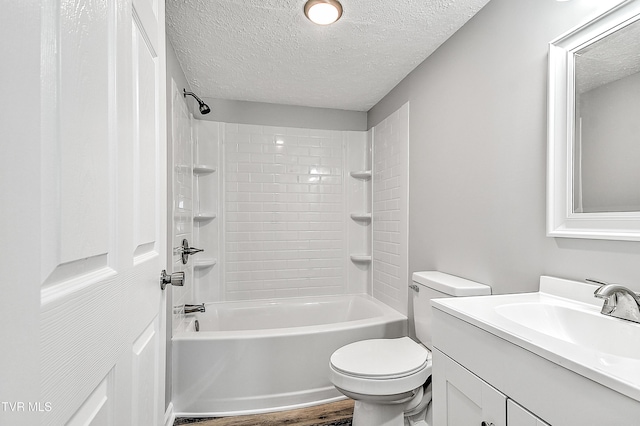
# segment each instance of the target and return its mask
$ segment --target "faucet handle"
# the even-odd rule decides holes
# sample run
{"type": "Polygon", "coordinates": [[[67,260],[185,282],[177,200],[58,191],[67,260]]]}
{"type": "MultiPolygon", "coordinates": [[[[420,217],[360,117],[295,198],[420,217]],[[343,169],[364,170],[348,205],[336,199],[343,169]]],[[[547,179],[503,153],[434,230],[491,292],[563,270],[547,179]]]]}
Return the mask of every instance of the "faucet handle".
{"type": "Polygon", "coordinates": [[[596,284],[602,286],[607,285],[611,284],[610,283],[603,281],[593,279],[589,278],[586,278],[585,281],[596,284]]]}
{"type": "Polygon", "coordinates": [[[188,246],[190,245],[187,239],[183,239],[181,246],[174,249],[174,254],[181,254],[181,260],[183,264],[187,264],[189,255],[193,255],[200,252],[204,252],[204,249],[200,249],[188,246]]]}
{"type": "Polygon", "coordinates": [[[610,299],[614,308],[615,306],[615,292],[611,293],[607,292],[608,293],[603,292],[604,286],[610,286],[613,284],[603,281],[601,281],[589,278],[586,278],[585,281],[599,285],[599,286],[594,292],[594,297],[606,300],[605,301],[605,305],[606,307],[610,299]]]}

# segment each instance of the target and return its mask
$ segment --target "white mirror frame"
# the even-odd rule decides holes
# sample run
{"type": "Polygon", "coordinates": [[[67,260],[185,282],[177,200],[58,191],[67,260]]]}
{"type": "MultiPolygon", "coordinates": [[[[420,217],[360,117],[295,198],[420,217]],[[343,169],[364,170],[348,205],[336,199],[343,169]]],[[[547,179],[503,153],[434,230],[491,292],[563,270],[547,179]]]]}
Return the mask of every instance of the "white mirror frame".
{"type": "Polygon", "coordinates": [[[550,42],[549,60],[548,108],[547,194],[547,236],[556,237],[640,241],[640,212],[574,213],[573,208],[573,147],[575,123],[575,90],[574,53],[579,50],[631,23],[640,19],[640,0],[627,0],[606,13],[584,25],[569,32],[550,42]]]}

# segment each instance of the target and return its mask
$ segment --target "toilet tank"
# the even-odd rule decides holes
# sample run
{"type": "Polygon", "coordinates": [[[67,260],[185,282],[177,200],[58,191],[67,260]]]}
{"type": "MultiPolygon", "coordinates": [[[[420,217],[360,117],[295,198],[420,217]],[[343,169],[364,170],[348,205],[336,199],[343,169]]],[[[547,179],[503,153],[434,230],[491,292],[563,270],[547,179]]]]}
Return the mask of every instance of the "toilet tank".
{"type": "Polygon", "coordinates": [[[457,297],[487,295],[491,295],[491,287],[472,281],[437,271],[413,272],[412,279],[414,284],[412,294],[412,299],[416,336],[426,347],[432,350],[432,308],[430,302],[431,299],[448,297],[457,297]]]}

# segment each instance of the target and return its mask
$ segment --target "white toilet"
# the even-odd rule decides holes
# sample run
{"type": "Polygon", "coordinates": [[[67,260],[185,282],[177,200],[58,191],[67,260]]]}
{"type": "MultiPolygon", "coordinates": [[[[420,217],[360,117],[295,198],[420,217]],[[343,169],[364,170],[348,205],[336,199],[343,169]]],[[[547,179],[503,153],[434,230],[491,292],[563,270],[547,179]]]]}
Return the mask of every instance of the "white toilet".
{"type": "Polygon", "coordinates": [[[431,396],[431,328],[432,318],[430,300],[435,298],[486,295],[491,294],[491,288],[485,285],[436,271],[427,271],[413,273],[412,298],[413,312],[417,337],[422,344],[417,343],[408,337],[393,339],[376,339],[360,341],[341,347],[332,354],[330,361],[330,380],[338,390],[348,397],[355,400],[353,426],[381,426],[428,425],[431,396]]]}

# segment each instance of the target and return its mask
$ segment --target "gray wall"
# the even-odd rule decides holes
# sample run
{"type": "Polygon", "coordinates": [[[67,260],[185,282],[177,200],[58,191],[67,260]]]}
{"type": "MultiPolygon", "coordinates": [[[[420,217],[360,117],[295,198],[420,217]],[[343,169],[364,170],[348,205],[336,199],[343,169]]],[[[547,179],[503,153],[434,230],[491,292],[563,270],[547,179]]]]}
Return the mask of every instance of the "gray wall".
{"type": "Polygon", "coordinates": [[[328,130],[361,131],[367,130],[367,112],[287,105],[207,98],[203,97],[203,101],[211,107],[211,113],[203,116],[196,112],[195,117],[201,119],[229,123],[249,124],[285,127],[320,129],[328,130]]]}
{"type": "Polygon", "coordinates": [[[640,243],[611,241],[550,238],[545,236],[547,57],[549,41],[592,18],[618,2],[612,1],[574,0],[570,2],[558,2],[554,0],[492,0],[489,4],[368,112],[368,127],[374,126],[406,102],[410,100],[410,177],[409,272],[434,269],[492,285],[494,293],[537,291],[539,275],[545,274],[580,280],[589,277],[626,284],[640,291],[640,243]]]}

